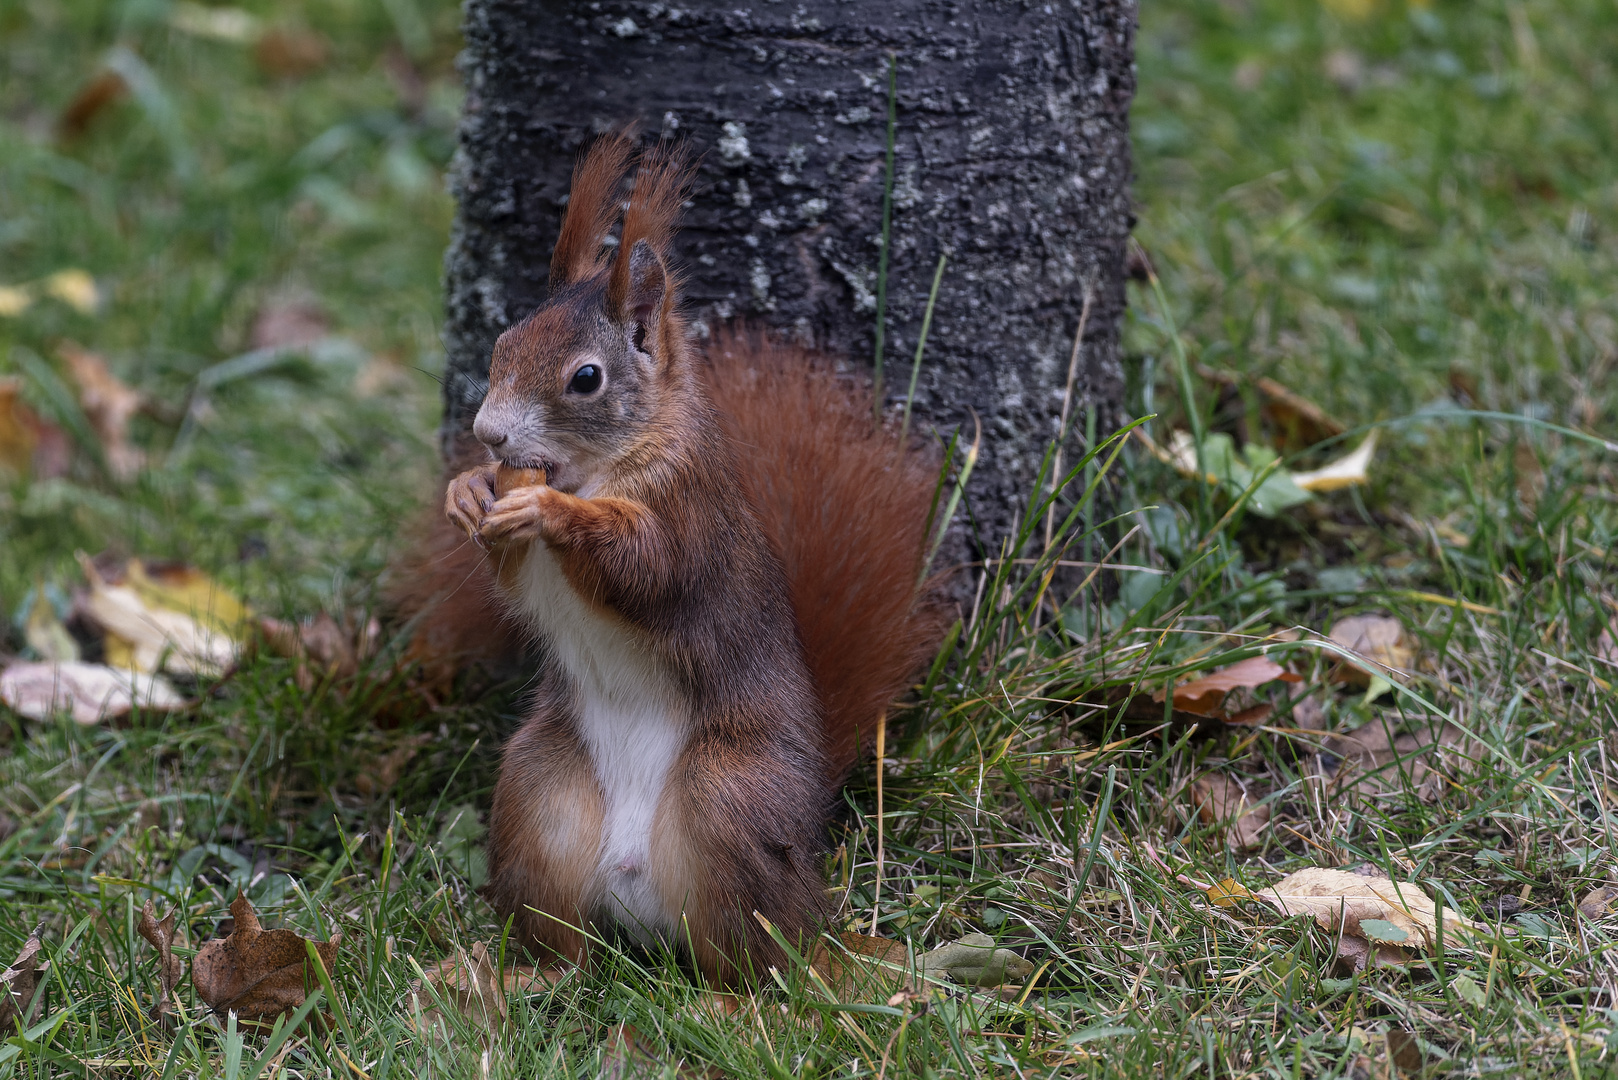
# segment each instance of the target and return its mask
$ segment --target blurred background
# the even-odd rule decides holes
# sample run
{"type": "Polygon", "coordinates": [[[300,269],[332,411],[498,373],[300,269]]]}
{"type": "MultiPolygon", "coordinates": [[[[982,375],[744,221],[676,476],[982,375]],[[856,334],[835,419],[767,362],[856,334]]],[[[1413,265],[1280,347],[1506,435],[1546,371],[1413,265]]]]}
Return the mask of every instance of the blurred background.
{"type": "MultiPolygon", "coordinates": [[[[2,0],[0,15],[0,405],[8,484],[0,498],[0,600],[10,612],[41,582],[76,576],[76,548],[179,557],[215,571],[266,609],[302,610],[363,600],[403,517],[419,502],[434,468],[441,258],[453,215],[444,180],[455,150],[457,7],[443,0],[342,0],[231,5],[162,0],[2,0]]],[[[1279,380],[1349,426],[1424,410],[1498,408],[1589,430],[1612,429],[1618,196],[1618,8],[1597,0],[1425,3],[1408,0],[1160,0],[1142,6],[1135,133],[1139,238],[1159,274],[1195,363],[1279,380]]],[[[1443,522],[1461,497],[1446,477],[1445,428],[1410,425],[1382,451],[1405,468],[1379,468],[1365,498],[1443,522]]],[[[1145,289],[1135,294],[1129,332],[1131,411],[1178,411],[1165,363],[1166,315],[1145,289]]],[[[1500,454],[1500,469],[1557,474],[1556,446],[1538,445],[1537,459],[1500,454]]],[[[1174,484],[1146,468],[1141,489],[1174,484]]]]}

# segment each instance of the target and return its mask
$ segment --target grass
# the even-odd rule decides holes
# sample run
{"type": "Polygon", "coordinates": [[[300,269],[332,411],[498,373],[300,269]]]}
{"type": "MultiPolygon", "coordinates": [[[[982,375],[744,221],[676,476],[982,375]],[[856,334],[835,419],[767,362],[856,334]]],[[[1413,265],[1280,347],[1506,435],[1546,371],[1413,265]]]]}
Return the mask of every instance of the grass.
{"type": "MultiPolygon", "coordinates": [[[[1252,393],[1217,393],[1198,366],[1276,378],[1353,427],[1388,422],[1370,484],[1263,519],[1113,441],[1071,465],[1048,548],[1041,505],[985,583],[975,613],[889,736],[877,902],[875,770],[851,785],[828,877],[847,886],[845,918],[928,948],[980,929],[1027,953],[1039,974],[1027,993],[902,998],[821,990],[797,967],[752,1007],[727,1016],[666,957],[611,956],[604,971],[510,1000],[516,1023],[487,1056],[471,1031],[445,1042],[414,1034],[403,1001],[417,967],[502,931],[480,899],[479,821],[511,714],[508,694],[428,701],[377,667],[302,684],[287,660],[255,656],[187,712],[97,728],[7,718],[0,745],[0,959],[40,923],[52,964],[39,1023],[0,1046],[0,1075],[246,1076],[265,1040],[211,1016],[185,986],[175,1031],[146,1020],[158,965],[133,928],[142,901],[180,905],[187,952],[212,933],[239,886],[276,922],[345,941],[332,974],[336,1031],[283,1042],[272,1065],[289,1076],[595,1076],[615,1025],[631,1023],[661,1060],[738,1076],[1386,1076],[1413,1065],[1450,1076],[1608,1075],[1618,1045],[1612,917],[1578,916],[1574,904],[1614,871],[1614,654],[1600,642],[1616,615],[1614,455],[1558,429],[1612,436],[1618,416],[1618,84],[1618,9],[1593,1],[1455,4],[1164,1],[1144,7],[1136,127],[1140,240],[1163,284],[1134,291],[1126,337],[1132,410],[1163,443],[1172,424],[1267,439],[1252,393]],[[1255,888],[1303,865],[1369,866],[1421,885],[1492,929],[1480,944],[1357,975],[1341,970],[1334,934],[1248,906],[1218,907],[1190,883],[1233,878],[1255,888]],[[1252,654],[1261,644],[1305,676],[1289,694],[1320,709],[1311,725],[1280,692],[1264,725],[1197,732],[1150,702],[1170,678],[1252,654]],[[1399,614],[1420,648],[1418,677],[1375,700],[1330,685],[1332,658],[1313,632],[1365,611],[1399,614]],[[1380,793],[1339,787],[1330,733],[1377,721],[1419,732],[1445,720],[1468,735],[1438,758],[1412,752],[1381,767],[1380,793]],[[1188,786],[1206,771],[1239,777],[1272,813],[1258,848],[1239,852],[1192,811],[1188,786]],[[1045,575],[1055,557],[1141,567],[1099,576],[1070,600],[1045,575]],[[386,753],[431,736],[396,778],[372,776],[386,753]]],[[[255,6],[266,25],[324,38],[326,59],[299,76],[265,74],[246,45],[177,30],[163,5],[31,4],[0,2],[0,284],[32,283],[68,266],[92,272],[104,296],[93,316],[47,298],[0,324],[0,364],[41,412],[74,428],[58,341],[76,339],[161,406],[135,422],[152,467],[122,484],[81,455],[69,476],[8,488],[0,521],[0,606],[17,613],[39,583],[71,590],[76,548],[190,559],[275,615],[366,609],[397,532],[433,470],[439,260],[451,211],[439,180],[452,146],[454,6],[401,0],[255,6]],[[206,371],[252,350],[255,317],[290,298],[318,303],[334,345],[213,387],[206,371]],[[149,70],[151,91],[109,107],[74,141],[57,137],[57,117],[120,44],[149,70]]]]}

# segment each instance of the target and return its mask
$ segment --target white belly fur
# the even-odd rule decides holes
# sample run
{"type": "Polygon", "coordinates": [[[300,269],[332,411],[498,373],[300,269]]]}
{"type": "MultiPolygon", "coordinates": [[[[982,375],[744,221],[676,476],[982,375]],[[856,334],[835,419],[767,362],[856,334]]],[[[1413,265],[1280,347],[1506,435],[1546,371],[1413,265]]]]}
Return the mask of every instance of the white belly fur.
{"type": "Polygon", "coordinates": [[[592,609],[573,591],[551,550],[536,541],[525,561],[519,577],[522,605],[527,616],[570,681],[581,735],[592,761],[604,801],[602,840],[597,863],[598,911],[619,923],[624,931],[643,943],[673,933],[677,914],[666,910],[649,873],[651,829],[669,770],[681,752],[688,728],[680,694],[657,660],[621,626],[592,609]]]}

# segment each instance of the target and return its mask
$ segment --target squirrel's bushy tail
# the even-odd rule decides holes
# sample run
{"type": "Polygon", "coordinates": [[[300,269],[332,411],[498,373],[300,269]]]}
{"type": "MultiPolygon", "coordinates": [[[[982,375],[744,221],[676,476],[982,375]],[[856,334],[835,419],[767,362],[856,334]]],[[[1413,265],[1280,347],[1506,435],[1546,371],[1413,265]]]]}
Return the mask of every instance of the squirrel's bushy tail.
{"type": "Polygon", "coordinates": [[[835,373],[825,356],[768,338],[762,331],[721,329],[707,346],[709,388],[736,444],[736,459],[761,515],[765,531],[784,561],[808,663],[825,710],[825,746],[834,784],[840,784],[862,755],[873,748],[876,725],[889,705],[933,657],[947,623],[947,611],[936,591],[921,586],[931,507],[938,478],[937,458],[919,443],[902,447],[897,433],[875,423],[868,383],[835,373]]]}

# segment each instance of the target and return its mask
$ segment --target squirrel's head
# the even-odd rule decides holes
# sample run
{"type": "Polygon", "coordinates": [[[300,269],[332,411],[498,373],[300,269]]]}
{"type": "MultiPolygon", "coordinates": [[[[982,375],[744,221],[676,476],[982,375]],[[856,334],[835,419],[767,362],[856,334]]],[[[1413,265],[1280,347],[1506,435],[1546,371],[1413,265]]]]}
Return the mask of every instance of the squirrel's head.
{"type": "Polygon", "coordinates": [[[683,324],[676,311],[678,283],[667,262],[674,220],[685,193],[690,169],[680,153],[655,151],[641,161],[614,258],[602,259],[602,245],[618,214],[618,194],[632,149],[627,137],[615,136],[598,141],[576,168],[567,212],[552,262],[551,295],[546,304],[498,338],[491,357],[488,391],[473,424],[474,433],[502,463],[518,468],[544,468],[551,486],[577,493],[645,439],[665,399],[671,368],[685,361],[683,324]]]}

